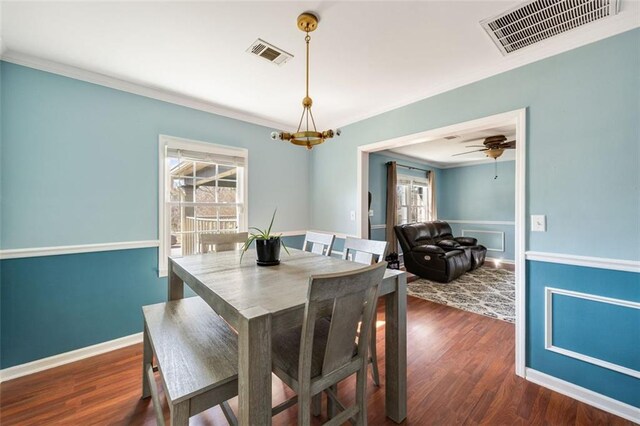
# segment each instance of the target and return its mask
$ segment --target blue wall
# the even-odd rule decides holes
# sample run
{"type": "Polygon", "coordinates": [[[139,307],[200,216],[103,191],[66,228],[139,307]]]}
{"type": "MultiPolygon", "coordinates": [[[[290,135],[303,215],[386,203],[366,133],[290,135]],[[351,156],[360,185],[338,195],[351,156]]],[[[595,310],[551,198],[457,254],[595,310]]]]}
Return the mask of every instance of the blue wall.
{"type": "Polygon", "coordinates": [[[312,228],[351,234],[356,234],[356,223],[349,220],[349,211],[357,209],[357,150],[359,146],[527,107],[527,214],[547,214],[547,232],[527,234],[527,250],[635,260],[640,259],[640,198],[639,183],[640,85],[640,30],[637,29],[530,64],[347,126],[339,139],[329,141],[312,153],[311,188],[312,228]],[[593,244],[594,229],[606,229],[597,244],[593,244]]]}
{"type": "MultiPolygon", "coordinates": [[[[440,169],[419,162],[411,161],[397,157],[387,153],[373,153],[369,155],[369,190],[372,195],[372,201],[371,208],[375,212],[371,219],[371,225],[382,225],[386,223],[386,190],[387,168],[386,163],[390,161],[396,161],[397,163],[427,170],[431,170],[435,173],[436,179],[436,198],[440,192],[440,182],[441,178],[440,169]]],[[[425,178],[425,172],[403,168],[398,168],[398,173],[418,177],[425,178]]],[[[372,229],[372,239],[381,240],[385,240],[385,229],[372,229]]]]}
{"type": "Polygon", "coordinates": [[[438,208],[439,218],[454,220],[503,221],[515,221],[515,161],[497,163],[499,179],[494,179],[494,163],[452,168],[442,170],[441,187],[438,208]]]}
{"type": "MultiPolygon", "coordinates": [[[[269,140],[271,129],[8,63],[0,62],[1,118],[0,184],[1,202],[0,248],[5,249],[28,248],[157,239],[158,135],[162,134],[247,148],[249,152],[249,225],[263,226],[269,221],[274,208],[278,207],[278,230],[303,230],[309,228],[309,152],[269,140]]],[[[4,368],[141,331],[140,306],[166,298],[166,279],[157,278],[157,248],[7,260],[0,261],[0,366],[4,368]]],[[[288,239],[298,246],[300,237],[288,239]]]]}
{"type": "Polygon", "coordinates": [[[487,257],[509,260],[515,260],[515,230],[513,224],[492,224],[472,223],[475,221],[483,222],[488,221],[515,222],[515,161],[497,162],[498,178],[494,179],[494,163],[444,169],[441,173],[441,190],[438,207],[439,219],[454,221],[462,221],[471,223],[450,223],[455,235],[462,235],[464,229],[465,234],[478,238],[479,242],[491,249],[501,248],[500,243],[504,235],[504,251],[488,250],[487,257]]]}
{"type": "Polygon", "coordinates": [[[271,129],[8,63],[2,61],[2,134],[4,142],[2,156],[2,234],[1,249],[9,249],[157,239],[158,139],[160,134],[246,148],[249,152],[249,225],[258,225],[269,222],[274,207],[278,206],[280,230],[307,230],[309,223],[309,155],[307,151],[269,140],[271,129]],[[274,187],[288,190],[273,192],[274,187]],[[287,168],[273,166],[287,163],[287,168]]]}
{"type": "MultiPolygon", "coordinates": [[[[494,76],[345,127],[339,141],[331,141],[312,153],[311,191],[312,195],[312,228],[352,234],[356,232],[356,223],[348,220],[348,212],[357,208],[357,150],[359,146],[527,107],[526,188],[526,214],[547,214],[547,232],[531,233],[527,222],[526,244],[527,250],[636,261],[640,260],[640,141],[640,28],[494,76]]],[[[639,407],[638,379],[546,351],[538,338],[544,327],[543,314],[539,301],[548,282],[536,269],[550,266],[539,262],[528,262],[527,349],[527,366],[639,407]]],[[[610,292],[604,285],[591,288],[586,278],[595,273],[591,268],[575,267],[579,272],[560,274],[554,284],[596,294],[610,292]]],[[[640,284],[637,273],[622,274],[612,270],[600,270],[597,278],[612,289],[626,286],[629,292],[621,296],[633,301],[640,284]]],[[[594,322],[611,314],[602,308],[594,313],[594,322]]],[[[590,339],[589,331],[583,331],[582,339],[590,339]]]]}

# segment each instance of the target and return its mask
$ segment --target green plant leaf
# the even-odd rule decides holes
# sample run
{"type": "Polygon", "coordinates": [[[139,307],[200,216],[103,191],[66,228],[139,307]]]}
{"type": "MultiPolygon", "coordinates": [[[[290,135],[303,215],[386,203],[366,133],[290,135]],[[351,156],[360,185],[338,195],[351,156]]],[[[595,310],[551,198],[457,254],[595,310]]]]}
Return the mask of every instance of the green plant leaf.
{"type": "Polygon", "coordinates": [[[273,213],[271,221],[266,233],[266,239],[269,239],[271,232],[272,226],[274,222],[275,217],[277,210],[277,208],[276,208],[273,213]]]}
{"type": "Polygon", "coordinates": [[[242,262],[245,252],[249,249],[250,245],[254,242],[257,237],[255,235],[251,234],[247,239],[241,249],[241,252],[240,263],[242,262]]]}
{"type": "Polygon", "coordinates": [[[280,238],[281,246],[284,248],[288,255],[290,255],[290,254],[287,247],[281,237],[278,238],[280,238]]]}

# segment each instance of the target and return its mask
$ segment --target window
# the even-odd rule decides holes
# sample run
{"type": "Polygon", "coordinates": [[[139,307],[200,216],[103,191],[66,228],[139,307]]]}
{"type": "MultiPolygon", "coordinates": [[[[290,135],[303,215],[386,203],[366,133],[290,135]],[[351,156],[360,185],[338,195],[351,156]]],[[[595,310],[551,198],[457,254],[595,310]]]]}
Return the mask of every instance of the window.
{"type": "Polygon", "coordinates": [[[429,205],[430,199],[428,179],[424,178],[420,178],[406,175],[398,175],[397,184],[397,223],[402,224],[418,222],[423,222],[431,220],[431,209],[429,205]]]}
{"type": "Polygon", "coordinates": [[[167,275],[167,258],[200,253],[202,236],[208,234],[245,232],[247,228],[247,180],[246,176],[247,150],[162,136],[160,142],[159,235],[160,239],[159,260],[159,276],[167,275]]]}

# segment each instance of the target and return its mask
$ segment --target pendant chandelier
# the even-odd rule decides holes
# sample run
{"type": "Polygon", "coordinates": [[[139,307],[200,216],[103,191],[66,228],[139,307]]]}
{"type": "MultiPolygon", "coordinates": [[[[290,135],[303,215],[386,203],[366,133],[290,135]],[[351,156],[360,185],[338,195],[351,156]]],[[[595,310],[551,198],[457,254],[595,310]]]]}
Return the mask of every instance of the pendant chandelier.
{"type": "Polygon", "coordinates": [[[309,33],[315,30],[318,24],[318,17],[310,13],[303,13],[298,17],[297,24],[298,28],[306,33],[305,39],[306,45],[306,94],[302,101],[303,109],[296,132],[291,133],[278,131],[272,132],[271,137],[274,140],[278,140],[287,141],[295,145],[304,146],[311,150],[314,146],[322,143],[327,139],[340,135],[340,129],[335,131],[330,129],[322,132],[317,130],[314,118],[311,109],[313,101],[309,95],[309,47],[310,37],[309,33]]]}

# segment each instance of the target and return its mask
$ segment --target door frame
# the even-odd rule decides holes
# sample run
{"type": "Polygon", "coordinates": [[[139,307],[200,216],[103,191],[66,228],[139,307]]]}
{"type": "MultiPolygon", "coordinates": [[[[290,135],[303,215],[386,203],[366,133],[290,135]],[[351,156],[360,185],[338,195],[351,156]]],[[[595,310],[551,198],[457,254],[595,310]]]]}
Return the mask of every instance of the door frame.
{"type": "Polygon", "coordinates": [[[516,315],[515,324],[515,371],[518,376],[525,377],[526,357],[526,264],[525,260],[526,238],[526,127],[527,108],[522,108],[469,121],[364,145],[358,147],[357,162],[357,194],[358,200],[356,208],[357,228],[357,235],[361,238],[367,238],[368,226],[367,220],[368,216],[367,197],[369,184],[369,153],[404,146],[408,146],[440,138],[446,135],[473,131],[489,127],[508,124],[514,124],[516,128],[516,138],[518,145],[516,150],[515,171],[515,308],[516,315]]]}

